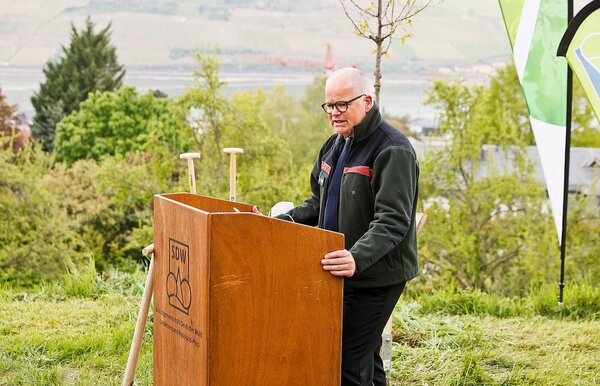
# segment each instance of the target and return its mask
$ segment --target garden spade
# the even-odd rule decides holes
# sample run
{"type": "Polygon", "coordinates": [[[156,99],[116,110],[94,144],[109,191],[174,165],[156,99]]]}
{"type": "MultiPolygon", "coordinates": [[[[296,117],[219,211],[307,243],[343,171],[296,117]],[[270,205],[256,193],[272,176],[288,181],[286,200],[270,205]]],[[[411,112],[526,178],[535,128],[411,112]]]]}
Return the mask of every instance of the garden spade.
{"type": "Polygon", "coordinates": [[[229,201],[236,201],[236,154],[245,152],[242,148],[225,148],[222,150],[230,155],[230,194],[229,201]]]}
{"type": "MultiPolygon", "coordinates": [[[[154,246],[153,243],[142,249],[142,254],[145,256],[151,255],[150,264],[149,266],[141,304],[138,314],[134,335],[122,384],[122,386],[132,386],[134,383],[135,372],[137,367],[142,341],[153,293],[154,246]]],[[[196,158],[200,158],[200,153],[184,153],[180,155],[180,159],[187,159],[188,163],[188,177],[191,194],[196,194],[196,190],[194,160],[196,158]]]]}

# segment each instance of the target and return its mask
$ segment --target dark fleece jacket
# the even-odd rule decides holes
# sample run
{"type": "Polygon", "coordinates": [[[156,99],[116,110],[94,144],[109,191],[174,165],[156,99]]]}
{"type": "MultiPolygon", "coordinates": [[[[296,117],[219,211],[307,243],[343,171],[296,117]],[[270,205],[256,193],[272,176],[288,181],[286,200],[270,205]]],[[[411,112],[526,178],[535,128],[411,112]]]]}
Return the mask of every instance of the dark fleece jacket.
{"type": "MultiPolygon", "coordinates": [[[[354,276],[346,279],[346,288],[367,288],[388,286],[410,280],[418,274],[418,266],[415,217],[418,194],[419,167],[415,151],[406,136],[383,120],[375,104],[362,122],[354,127],[350,151],[346,159],[341,183],[338,216],[338,230],[345,235],[345,247],[353,254],[358,270],[354,276]]],[[[335,133],[322,146],[311,174],[311,184],[312,196],[280,218],[287,219],[288,214],[296,222],[309,225],[322,225],[328,185],[330,172],[344,144],[344,137],[335,133]]]]}

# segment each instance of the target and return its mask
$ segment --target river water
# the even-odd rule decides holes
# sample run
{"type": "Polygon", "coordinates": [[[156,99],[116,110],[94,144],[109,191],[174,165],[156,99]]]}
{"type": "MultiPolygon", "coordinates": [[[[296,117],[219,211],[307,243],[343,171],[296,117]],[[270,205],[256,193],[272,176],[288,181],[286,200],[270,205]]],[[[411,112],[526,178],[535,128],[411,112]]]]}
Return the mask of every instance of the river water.
{"type": "MultiPolygon", "coordinates": [[[[409,116],[413,118],[433,118],[433,111],[429,107],[423,106],[424,92],[429,86],[431,81],[427,77],[388,75],[384,74],[381,97],[383,110],[388,114],[396,116],[409,116]]],[[[244,91],[261,87],[266,90],[270,90],[276,85],[284,85],[287,93],[295,97],[301,97],[306,86],[311,83],[314,75],[309,73],[245,73],[223,72],[218,75],[227,83],[224,91],[227,95],[239,91],[244,91]]],[[[34,110],[31,104],[30,97],[39,89],[39,85],[45,78],[41,69],[33,68],[22,68],[0,67],[0,86],[9,104],[18,104],[20,111],[24,111],[29,119],[34,115],[34,110]]],[[[127,70],[124,84],[135,87],[142,93],[150,89],[159,89],[171,97],[176,97],[182,94],[186,88],[193,84],[193,78],[190,72],[166,70],[162,71],[154,70],[127,70]]],[[[315,104],[321,105],[322,100],[316,100],[315,104]]]]}

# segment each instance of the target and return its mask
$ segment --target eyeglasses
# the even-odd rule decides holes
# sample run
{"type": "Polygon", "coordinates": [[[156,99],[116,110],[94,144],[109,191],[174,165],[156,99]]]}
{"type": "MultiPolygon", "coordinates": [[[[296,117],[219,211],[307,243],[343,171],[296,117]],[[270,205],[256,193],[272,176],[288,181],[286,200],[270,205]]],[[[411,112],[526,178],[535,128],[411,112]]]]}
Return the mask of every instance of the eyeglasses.
{"type": "Polygon", "coordinates": [[[343,113],[347,112],[350,103],[362,97],[366,96],[366,94],[362,94],[350,100],[346,101],[340,101],[333,103],[323,103],[321,106],[324,111],[328,114],[329,114],[333,113],[334,107],[341,113],[343,113]]]}

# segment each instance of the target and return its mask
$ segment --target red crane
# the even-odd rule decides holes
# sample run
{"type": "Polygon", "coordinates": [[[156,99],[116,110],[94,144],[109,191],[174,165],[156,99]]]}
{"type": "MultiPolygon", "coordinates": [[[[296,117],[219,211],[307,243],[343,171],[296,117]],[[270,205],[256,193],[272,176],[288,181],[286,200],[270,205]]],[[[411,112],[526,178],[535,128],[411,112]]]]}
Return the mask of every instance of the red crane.
{"type": "Polygon", "coordinates": [[[275,56],[264,56],[250,55],[244,56],[244,59],[248,61],[269,62],[280,64],[282,66],[296,66],[312,68],[320,68],[327,72],[330,72],[337,69],[337,63],[332,58],[332,53],[331,46],[328,42],[326,45],[326,50],[325,63],[320,61],[300,59],[287,57],[275,56]]]}

